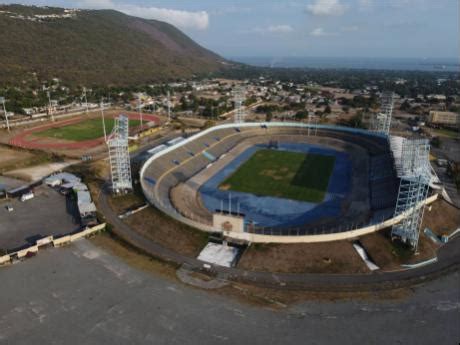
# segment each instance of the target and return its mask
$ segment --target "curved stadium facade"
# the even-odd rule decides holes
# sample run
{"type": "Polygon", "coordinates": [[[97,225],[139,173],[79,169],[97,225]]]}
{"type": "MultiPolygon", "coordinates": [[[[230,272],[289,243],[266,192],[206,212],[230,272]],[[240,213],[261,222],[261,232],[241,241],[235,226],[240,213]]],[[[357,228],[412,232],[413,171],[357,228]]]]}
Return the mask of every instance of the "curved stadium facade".
{"type": "Polygon", "coordinates": [[[344,127],[284,122],[227,124],[212,127],[173,145],[155,154],[147,160],[141,170],[141,185],[148,201],[163,212],[179,221],[198,229],[209,232],[224,232],[227,237],[257,242],[295,242],[324,241],[350,237],[363,229],[369,232],[377,227],[387,226],[393,215],[398,191],[399,182],[396,174],[392,152],[386,137],[380,134],[363,130],[344,127]],[[217,213],[233,214],[244,218],[244,231],[240,233],[218,228],[213,223],[213,215],[217,213]],[[292,157],[296,171],[290,172],[282,164],[279,172],[263,167],[264,159],[269,156],[278,161],[289,161],[292,157]],[[275,185],[290,177],[289,185],[279,185],[280,190],[269,194],[264,194],[264,188],[257,190],[257,184],[262,184],[268,176],[275,185]],[[298,189],[291,189],[293,185],[298,185],[298,189]],[[329,170],[327,161],[331,162],[329,170]]]}

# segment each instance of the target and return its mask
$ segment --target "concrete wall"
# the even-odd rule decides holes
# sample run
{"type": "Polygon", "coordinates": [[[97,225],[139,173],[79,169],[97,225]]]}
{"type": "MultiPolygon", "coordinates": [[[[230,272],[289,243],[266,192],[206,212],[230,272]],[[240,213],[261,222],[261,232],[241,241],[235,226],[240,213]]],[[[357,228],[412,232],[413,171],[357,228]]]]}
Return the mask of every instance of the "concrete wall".
{"type": "MultiPolygon", "coordinates": [[[[225,231],[223,232],[225,236],[231,239],[240,240],[256,243],[312,243],[327,242],[351,239],[372,233],[392,226],[398,223],[407,216],[408,211],[396,217],[387,220],[383,222],[358,229],[351,229],[351,230],[339,233],[316,235],[292,236],[279,236],[265,235],[246,233],[237,233],[230,231],[225,231]]],[[[425,200],[424,205],[428,205],[438,199],[438,193],[425,200]]]]}
{"type": "Polygon", "coordinates": [[[93,227],[83,230],[78,233],[64,236],[54,239],[53,236],[48,236],[44,238],[37,240],[35,245],[29,247],[0,257],[0,265],[6,264],[11,262],[13,256],[17,256],[17,258],[21,258],[25,257],[29,253],[38,253],[39,247],[47,244],[51,244],[56,247],[71,243],[71,242],[95,233],[104,229],[107,224],[103,223],[93,227]]]}

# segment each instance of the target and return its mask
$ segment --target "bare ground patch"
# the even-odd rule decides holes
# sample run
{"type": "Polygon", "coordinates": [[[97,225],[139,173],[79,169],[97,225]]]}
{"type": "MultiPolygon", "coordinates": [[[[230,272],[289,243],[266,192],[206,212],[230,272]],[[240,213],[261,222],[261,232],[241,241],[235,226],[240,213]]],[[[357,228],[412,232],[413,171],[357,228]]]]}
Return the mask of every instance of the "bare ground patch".
{"type": "Polygon", "coordinates": [[[351,242],[345,241],[338,242],[302,244],[254,244],[245,251],[238,264],[239,268],[257,271],[267,271],[283,273],[365,273],[369,272],[366,266],[354,249],[351,242]]]}
{"type": "Polygon", "coordinates": [[[184,255],[196,257],[207,242],[208,237],[206,233],[193,229],[166,216],[152,207],[148,207],[142,211],[135,214],[126,219],[125,222],[134,230],[146,237],[167,248],[175,251],[184,255]]]}
{"type": "Polygon", "coordinates": [[[440,247],[434,243],[428,238],[421,233],[417,254],[408,246],[396,240],[391,242],[391,229],[386,229],[381,231],[364,236],[360,238],[360,242],[364,247],[373,261],[383,270],[390,271],[402,269],[401,264],[412,264],[433,258],[436,254],[437,250],[440,247]]]}
{"type": "Polygon", "coordinates": [[[432,204],[428,207],[426,207],[422,224],[422,230],[427,227],[438,235],[448,234],[460,227],[460,210],[454,206],[443,200],[438,200],[432,204]]]}
{"type": "Polygon", "coordinates": [[[0,173],[4,173],[13,170],[21,169],[35,165],[42,164],[47,162],[59,160],[60,158],[47,153],[39,151],[28,151],[23,149],[15,148],[10,148],[6,146],[0,146],[0,173]]]}
{"type": "Polygon", "coordinates": [[[120,258],[129,265],[144,271],[151,272],[167,276],[169,278],[174,280],[176,279],[175,268],[170,264],[164,263],[154,258],[140,253],[130,246],[121,240],[118,240],[107,233],[102,233],[98,235],[91,237],[90,241],[99,247],[120,258]]]}

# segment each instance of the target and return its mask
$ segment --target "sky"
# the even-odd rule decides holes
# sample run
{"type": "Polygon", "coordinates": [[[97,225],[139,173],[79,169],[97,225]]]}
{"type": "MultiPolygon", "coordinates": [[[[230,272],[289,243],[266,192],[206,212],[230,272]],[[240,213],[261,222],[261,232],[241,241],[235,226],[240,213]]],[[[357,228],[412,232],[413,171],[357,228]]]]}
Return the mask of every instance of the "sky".
{"type": "MultiPolygon", "coordinates": [[[[70,8],[115,9],[131,15],[168,22],[178,27],[201,45],[225,57],[335,57],[458,58],[460,54],[459,15],[459,0],[192,0],[58,0],[17,0],[23,4],[45,5],[70,8]]],[[[11,3],[11,1],[0,1],[0,3],[11,3]]]]}

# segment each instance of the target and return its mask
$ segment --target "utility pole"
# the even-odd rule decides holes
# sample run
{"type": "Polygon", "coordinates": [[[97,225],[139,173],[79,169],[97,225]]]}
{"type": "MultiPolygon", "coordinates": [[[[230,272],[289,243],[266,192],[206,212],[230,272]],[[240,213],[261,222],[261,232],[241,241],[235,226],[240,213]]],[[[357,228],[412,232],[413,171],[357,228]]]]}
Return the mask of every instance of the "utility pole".
{"type": "Polygon", "coordinates": [[[5,100],[5,98],[4,97],[0,97],[0,103],[1,101],[3,105],[4,117],[5,115],[6,124],[8,132],[10,132],[10,128],[9,124],[8,115],[6,111],[5,100]]]}
{"type": "Polygon", "coordinates": [[[170,92],[168,89],[167,94],[167,99],[168,115],[168,122],[172,121],[171,120],[170,109],[170,92]]]}
{"type": "Polygon", "coordinates": [[[104,108],[103,99],[101,96],[101,102],[100,104],[101,108],[101,112],[102,122],[104,137],[106,143],[107,141],[107,137],[105,123],[104,112],[104,108]]]}
{"type": "Polygon", "coordinates": [[[140,125],[142,131],[143,123],[143,119],[141,109],[141,101],[139,93],[138,96],[138,110],[140,121],[140,125]]]}
{"type": "Polygon", "coordinates": [[[83,94],[85,101],[86,114],[88,114],[89,111],[88,106],[87,95],[86,91],[86,87],[83,87],[83,94]]]}
{"type": "Polygon", "coordinates": [[[52,120],[54,123],[54,117],[52,109],[51,104],[50,92],[48,90],[47,93],[49,104],[49,112],[52,120]]]}

